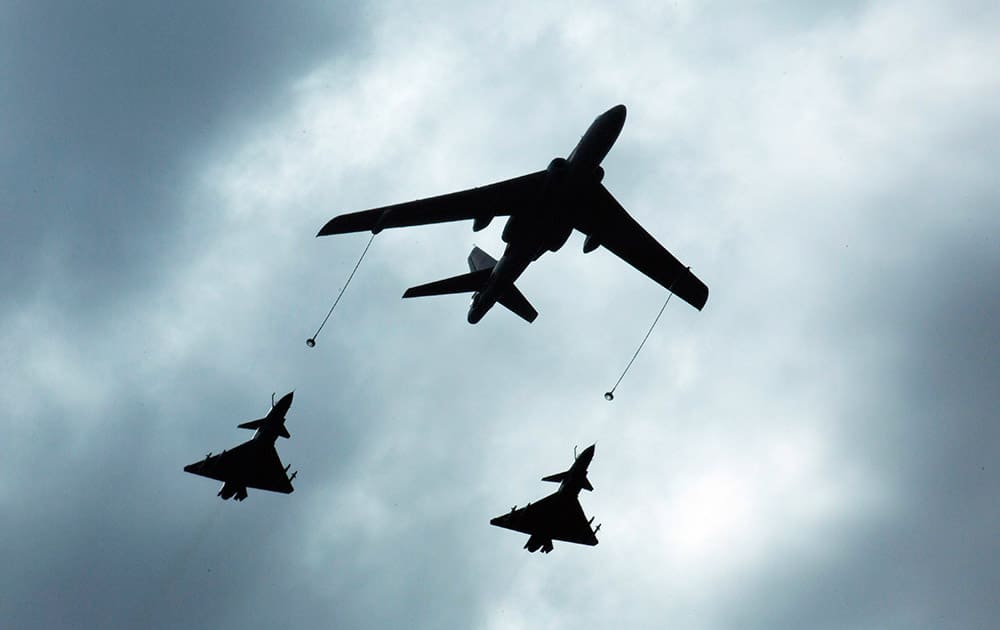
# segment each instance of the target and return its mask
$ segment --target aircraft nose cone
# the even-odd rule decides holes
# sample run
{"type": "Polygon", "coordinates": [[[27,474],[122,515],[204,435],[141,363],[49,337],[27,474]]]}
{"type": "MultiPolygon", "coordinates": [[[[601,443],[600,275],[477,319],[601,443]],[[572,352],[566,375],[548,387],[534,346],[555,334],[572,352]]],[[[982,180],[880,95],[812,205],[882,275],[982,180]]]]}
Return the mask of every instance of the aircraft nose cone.
{"type": "Polygon", "coordinates": [[[618,104],[607,111],[604,116],[616,121],[619,125],[623,125],[626,117],[627,110],[625,104],[618,104]]]}

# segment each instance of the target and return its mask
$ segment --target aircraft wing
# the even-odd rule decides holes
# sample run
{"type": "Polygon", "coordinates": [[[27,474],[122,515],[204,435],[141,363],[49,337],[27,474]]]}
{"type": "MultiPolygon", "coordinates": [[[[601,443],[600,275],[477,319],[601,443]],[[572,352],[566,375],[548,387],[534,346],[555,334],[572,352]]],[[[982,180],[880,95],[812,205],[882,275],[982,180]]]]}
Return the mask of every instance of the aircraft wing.
{"type": "Polygon", "coordinates": [[[532,535],[538,535],[556,540],[593,546],[599,544],[577,498],[563,498],[557,494],[553,494],[527,506],[497,517],[489,521],[494,525],[532,535]]]}
{"type": "Polygon", "coordinates": [[[270,444],[261,444],[250,441],[232,449],[186,466],[184,471],[225,482],[230,482],[246,487],[285,493],[292,493],[293,489],[274,446],[270,444]]]}
{"type": "Polygon", "coordinates": [[[363,211],[340,215],[332,219],[318,232],[317,236],[366,231],[370,230],[376,233],[384,228],[401,227],[471,219],[486,219],[510,214],[540,198],[545,179],[545,170],[472,189],[363,211]]]}
{"type": "Polygon", "coordinates": [[[633,219],[602,184],[598,184],[589,200],[592,204],[589,212],[581,213],[575,227],[597,241],[613,253],[699,310],[703,308],[708,298],[709,288],[675,258],[633,219]]]}

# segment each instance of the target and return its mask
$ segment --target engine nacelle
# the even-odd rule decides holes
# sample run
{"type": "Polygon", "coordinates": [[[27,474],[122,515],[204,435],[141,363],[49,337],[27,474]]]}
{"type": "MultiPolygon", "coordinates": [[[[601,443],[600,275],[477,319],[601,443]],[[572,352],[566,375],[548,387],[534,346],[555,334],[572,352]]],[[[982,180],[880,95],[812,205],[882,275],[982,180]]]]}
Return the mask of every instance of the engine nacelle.
{"type": "Polygon", "coordinates": [[[473,221],[473,231],[477,232],[485,229],[491,222],[494,216],[490,215],[488,216],[483,216],[475,217],[473,221]]]}
{"type": "Polygon", "coordinates": [[[594,175],[595,182],[601,182],[605,174],[604,169],[599,165],[595,168],[594,175]]]}
{"type": "Polygon", "coordinates": [[[583,247],[583,253],[586,254],[592,252],[600,246],[600,243],[595,234],[592,234],[587,236],[584,242],[583,247]]]}
{"type": "Polygon", "coordinates": [[[567,225],[562,230],[555,233],[548,244],[549,251],[556,252],[566,243],[573,231],[572,225],[567,225]]]}
{"type": "Polygon", "coordinates": [[[552,171],[558,169],[560,170],[565,168],[569,162],[564,158],[560,157],[556,157],[550,161],[550,163],[547,168],[548,171],[552,171]]]}

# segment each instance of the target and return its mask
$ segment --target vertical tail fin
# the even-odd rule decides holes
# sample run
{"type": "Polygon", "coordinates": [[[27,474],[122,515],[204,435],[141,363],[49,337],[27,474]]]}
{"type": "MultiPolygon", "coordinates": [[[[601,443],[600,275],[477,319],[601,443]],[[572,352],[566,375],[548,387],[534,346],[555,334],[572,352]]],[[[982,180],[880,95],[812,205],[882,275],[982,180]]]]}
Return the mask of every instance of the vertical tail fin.
{"type": "Polygon", "coordinates": [[[476,246],[474,246],[468,257],[469,270],[474,272],[486,269],[491,269],[496,265],[497,261],[484,251],[476,246]]]}

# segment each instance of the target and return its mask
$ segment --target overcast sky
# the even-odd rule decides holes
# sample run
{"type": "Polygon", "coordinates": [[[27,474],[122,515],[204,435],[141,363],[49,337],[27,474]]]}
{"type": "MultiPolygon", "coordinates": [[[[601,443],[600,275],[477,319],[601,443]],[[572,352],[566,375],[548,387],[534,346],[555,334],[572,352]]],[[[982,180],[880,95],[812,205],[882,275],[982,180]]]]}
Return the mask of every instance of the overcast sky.
{"type": "Polygon", "coordinates": [[[0,623],[3,627],[434,628],[987,628],[1000,616],[1000,465],[1000,190],[995,169],[1000,147],[1000,11],[995,2],[682,2],[670,3],[421,3],[263,3],[7,2],[0,11],[0,393],[6,428],[0,460],[0,623]],[[628,120],[605,163],[605,185],[641,224],[711,287],[703,313],[673,300],[611,404],[603,399],[666,297],[663,289],[603,249],[584,256],[580,234],[530,267],[517,285],[541,313],[532,325],[497,307],[474,327],[466,323],[467,295],[400,301],[406,287],[464,272],[472,244],[500,255],[502,220],[474,235],[468,222],[381,232],[314,350],[305,346],[369,239],[366,234],[313,238],[335,214],[468,188],[537,170],[570,151],[595,116],[619,102],[628,105],[628,120]],[[263,415],[271,397],[296,390],[279,455],[300,472],[290,496],[252,490],[244,503],[220,501],[216,482],[183,473],[182,466],[251,437],[235,425],[263,415]],[[524,552],[525,536],[488,525],[490,518],[556,489],[538,480],[570,466],[574,449],[598,443],[582,505],[602,526],[597,548],[557,543],[548,556],[524,552]]]}

